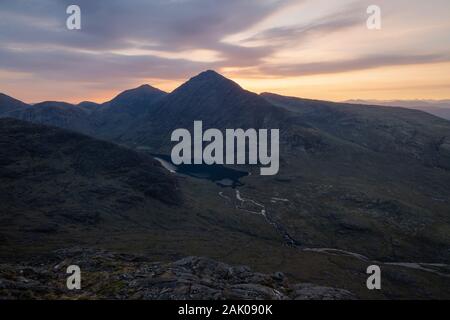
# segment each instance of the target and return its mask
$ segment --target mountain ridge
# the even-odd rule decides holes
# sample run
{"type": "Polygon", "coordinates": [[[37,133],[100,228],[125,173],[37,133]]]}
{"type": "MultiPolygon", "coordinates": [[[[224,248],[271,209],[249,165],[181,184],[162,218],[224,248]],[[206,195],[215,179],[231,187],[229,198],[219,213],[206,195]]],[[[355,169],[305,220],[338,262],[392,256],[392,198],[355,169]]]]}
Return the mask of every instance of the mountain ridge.
{"type": "Polygon", "coordinates": [[[450,121],[450,100],[386,100],[388,101],[380,100],[349,100],[345,103],[370,105],[379,106],[393,106],[411,109],[420,110],[439,117],[450,121]]]}

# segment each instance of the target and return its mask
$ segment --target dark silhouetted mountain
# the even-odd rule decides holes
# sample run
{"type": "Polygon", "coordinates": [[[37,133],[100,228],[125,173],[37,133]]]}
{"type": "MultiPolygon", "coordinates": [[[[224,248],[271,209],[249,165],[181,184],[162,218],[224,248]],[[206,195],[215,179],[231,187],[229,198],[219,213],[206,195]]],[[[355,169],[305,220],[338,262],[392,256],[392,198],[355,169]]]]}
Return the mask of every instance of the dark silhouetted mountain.
{"type": "Polygon", "coordinates": [[[2,114],[1,117],[10,117],[38,124],[43,124],[72,130],[88,134],[92,134],[96,126],[96,118],[92,116],[92,110],[91,110],[71,104],[63,102],[48,101],[18,109],[2,114]]]}
{"type": "Polygon", "coordinates": [[[33,107],[40,108],[56,108],[67,109],[75,107],[75,105],[68,103],[60,101],[46,101],[34,104],[33,103],[33,107]]]}
{"type": "Polygon", "coordinates": [[[182,127],[191,126],[194,120],[202,120],[205,126],[210,127],[223,128],[232,124],[236,127],[258,128],[266,126],[268,121],[279,120],[281,119],[280,113],[271,105],[256,94],[243,89],[236,83],[213,71],[206,71],[192,78],[170,94],[158,104],[150,117],[157,119],[157,122],[162,122],[162,126],[173,127],[182,127]]]}
{"type": "Polygon", "coordinates": [[[29,105],[19,100],[13,98],[7,95],[0,93],[0,116],[3,114],[14,110],[28,107],[29,105]]]}
{"type": "Polygon", "coordinates": [[[170,135],[173,130],[180,128],[193,129],[194,120],[202,120],[204,128],[216,128],[220,129],[233,128],[240,128],[244,129],[253,128],[279,128],[283,130],[294,131],[301,127],[300,122],[293,121],[296,115],[292,115],[273,106],[257,94],[244,90],[236,83],[213,71],[206,71],[194,77],[160,100],[152,107],[152,112],[143,117],[139,117],[136,121],[124,135],[120,141],[143,145],[162,151],[167,151],[170,147],[170,135]]]}
{"type": "Polygon", "coordinates": [[[147,85],[142,85],[140,87],[122,92],[112,100],[103,104],[101,108],[94,114],[99,124],[96,128],[95,133],[99,137],[116,140],[129,129],[130,125],[136,122],[138,118],[143,117],[151,111],[154,104],[166,95],[166,93],[160,90],[147,85]]]}
{"type": "Polygon", "coordinates": [[[83,108],[89,111],[96,111],[98,109],[102,107],[102,105],[100,104],[89,101],[84,101],[78,104],[77,103],[77,107],[83,108]]]}
{"type": "Polygon", "coordinates": [[[167,94],[165,92],[146,84],[133,89],[127,90],[123,92],[118,95],[113,99],[105,104],[105,110],[111,111],[111,109],[115,109],[122,112],[126,112],[132,114],[136,114],[142,112],[146,112],[147,107],[163,97],[167,94]]]}
{"type": "Polygon", "coordinates": [[[39,124],[44,124],[72,130],[91,135],[113,139],[127,131],[130,124],[134,123],[137,117],[140,117],[149,112],[149,108],[158,100],[167,94],[160,90],[147,85],[142,85],[140,87],[123,92],[109,102],[101,104],[86,101],[76,105],[63,102],[49,101],[38,103],[31,106],[25,104],[21,106],[18,102],[10,97],[6,105],[13,106],[20,106],[22,108],[13,107],[5,108],[5,112],[0,112],[0,117],[11,117],[39,124]]]}

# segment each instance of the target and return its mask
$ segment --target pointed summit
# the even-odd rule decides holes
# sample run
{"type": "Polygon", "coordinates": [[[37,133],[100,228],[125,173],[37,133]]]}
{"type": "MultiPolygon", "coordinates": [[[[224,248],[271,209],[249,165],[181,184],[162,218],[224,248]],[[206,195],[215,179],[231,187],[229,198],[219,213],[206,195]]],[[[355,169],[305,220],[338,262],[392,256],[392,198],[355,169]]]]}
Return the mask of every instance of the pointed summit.
{"type": "Polygon", "coordinates": [[[226,79],[224,76],[217,72],[213,70],[207,70],[198,74],[197,76],[193,77],[194,78],[207,78],[211,79],[211,80],[216,78],[217,79],[226,79]]]}
{"type": "Polygon", "coordinates": [[[148,84],[144,84],[136,88],[127,91],[144,92],[163,92],[163,91],[148,84]]]}
{"type": "Polygon", "coordinates": [[[207,70],[193,77],[179,88],[186,87],[192,87],[212,89],[219,89],[223,90],[228,88],[229,89],[242,90],[242,88],[235,82],[225,77],[217,72],[213,70],[207,70]]]}

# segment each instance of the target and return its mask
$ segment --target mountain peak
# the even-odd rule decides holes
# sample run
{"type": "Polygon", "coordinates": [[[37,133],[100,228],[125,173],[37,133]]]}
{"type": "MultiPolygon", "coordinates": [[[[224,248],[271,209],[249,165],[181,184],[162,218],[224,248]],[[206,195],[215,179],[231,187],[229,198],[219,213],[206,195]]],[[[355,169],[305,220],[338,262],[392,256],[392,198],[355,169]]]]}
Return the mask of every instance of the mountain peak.
{"type": "Polygon", "coordinates": [[[138,87],[134,89],[130,89],[132,90],[149,91],[162,91],[158,89],[149,85],[150,84],[143,84],[138,87]]]}
{"type": "Polygon", "coordinates": [[[190,79],[193,80],[195,79],[198,80],[218,81],[222,80],[223,82],[224,80],[232,82],[232,81],[219,73],[213,70],[207,70],[200,73],[192,78],[190,79]]]}
{"type": "Polygon", "coordinates": [[[228,90],[239,90],[239,91],[243,90],[237,83],[229,79],[215,71],[211,70],[207,70],[193,77],[186,82],[174,91],[175,92],[182,90],[189,90],[187,91],[196,90],[200,90],[204,92],[212,90],[228,90]]]}
{"type": "Polygon", "coordinates": [[[152,105],[157,101],[167,95],[167,93],[161,90],[151,86],[147,84],[145,84],[138,87],[124,91],[119,94],[112,100],[103,104],[104,108],[102,108],[103,112],[112,112],[112,114],[119,113],[126,113],[133,116],[145,111],[152,105]]]}
{"type": "Polygon", "coordinates": [[[167,94],[166,92],[151,86],[147,84],[144,84],[136,88],[124,91],[117,95],[114,99],[109,102],[114,103],[119,103],[119,104],[139,101],[140,102],[145,102],[148,100],[154,100],[155,98],[159,98],[167,94]]]}
{"type": "Polygon", "coordinates": [[[214,70],[209,69],[209,70],[204,71],[198,74],[197,77],[223,77],[222,75],[214,70]]]}
{"type": "Polygon", "coordinates": [[[138,87],[131,89],[125,91],[120,94],[119,95],[127,93],[136,93],[149,94],[160,93],[165,94],[165,92],[148,84],[143,84],[138,87]]]}
{"type": "Polygon", "coordinates": [[[255,128],[260,128],[266,119],[279,119],[284,112],[273,106],[263,98],[256,94],[241,88],[238,84],[214,71],[210,70],[201,73],[187,81],[167,96],[156,106],[154,114],[142,120],[142,126],[148,126],[148,122],[154,121],[155,113],[163,119],[160,123],[156,123],[155,127],[160,125],[166,130],[182,127],[186,128],[191,125],[193,121],[201,119],[206,126],[213,126],[222,128],[234,125],[238,127],[255,128]]]}

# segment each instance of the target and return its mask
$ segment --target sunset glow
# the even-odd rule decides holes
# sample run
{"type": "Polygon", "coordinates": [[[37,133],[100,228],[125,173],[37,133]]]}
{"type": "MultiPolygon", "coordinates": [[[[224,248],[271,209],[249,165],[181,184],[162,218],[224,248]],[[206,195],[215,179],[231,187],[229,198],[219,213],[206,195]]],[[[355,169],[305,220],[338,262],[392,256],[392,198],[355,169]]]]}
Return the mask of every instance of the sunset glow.
{"type": "Polygon", "coordinates": [[[257,92],[270,92],[308,98],[332,100],[363,99],[450,99],[450,22],[447,16],[450,11],[450,2],[443,0],[432,0],[428,2],[400,0],[376,2],[382,11],[382,30],[369,30],[366,25],[368,1],[281,0],[277,1],[230,1],[206,4],[199,0],[180,1],[126,2],[112,1],[110,5],[101,8],[90,1],[77,1],[82,10],[82,30],[66,30],[65,25],[67,0],[59,2],[44,0],[39,5],[25,1],[16,1],[3,5],[0,14],[0,91],[31,103],[46,100],[60,100],[78,102],[88,99],[97,102],[107,101],[123,90],[147,83],[166,91],[171,91],[190,77],[206,69],[213,69],[236,81],[246,89],[257,92]]]}

